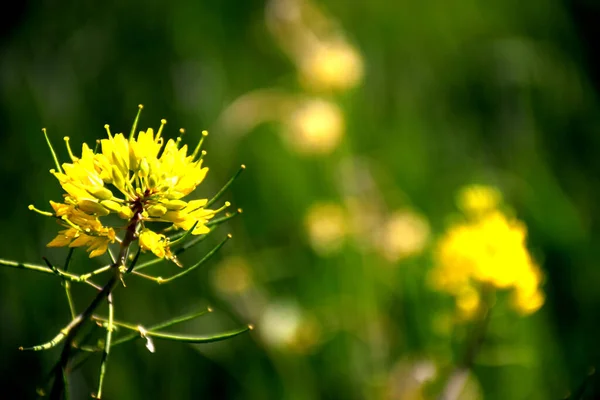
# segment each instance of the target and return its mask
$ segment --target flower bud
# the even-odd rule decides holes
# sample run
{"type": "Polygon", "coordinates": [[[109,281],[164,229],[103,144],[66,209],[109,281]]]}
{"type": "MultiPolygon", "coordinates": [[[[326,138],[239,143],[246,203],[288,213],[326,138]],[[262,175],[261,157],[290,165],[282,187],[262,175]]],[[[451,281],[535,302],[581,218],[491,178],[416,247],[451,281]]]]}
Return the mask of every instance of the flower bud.
{"type": "Polygon", "coordinates": [[[166,214],[167,210],[167,208],[161,205],[152,205],[147,209],[148,213],[151,217],[161,217],[166,214]]]}
{"type": "Polygon", "coordinates": [[[125,206],[121,206],[121,207],[118,212],[120,218],[125,219],[131,219],[133,216],[133,212],[129,207],[125,206]]]}
{"type": "Polygon", "coordinates": [[[150,174],[148,178],[148,182],[150,187],[153,188],[157,186],[158,180],[155,174],[150,174]]]}
{"type": "Polygon", "coordinates": [[[122,205],[115,201],[111,200],[104,200],[99,203],[102,205],[106,208],[113,212],[114,212],[118,213],[120,210],[122,206],[122,205]]]}
{"type": "Polygon", "coordinates": [[[167,210],[174,211],[180,210],[186,207],[187,203],[185,201],[179,200],[173,199],[175,200],[164,200],[163,199],[162,204],[167,210]]]}
{"type": "Polygon", "coordinates": [[[96,187],[89,188],[88,191],[89,192],[95,197],[101,200],[109,200],[113,196],[112,192],[108,189],[104,187],[100,186],[96,186],[96,187]]]}
{"type": "Polygon", "coordinates": [[[110,211],[94,200],[82,199],[78,203],[78,207],[83,211],[89,214],[92,213],[96,214],[100,216],[104,216],[109,215],[110,211]]]}

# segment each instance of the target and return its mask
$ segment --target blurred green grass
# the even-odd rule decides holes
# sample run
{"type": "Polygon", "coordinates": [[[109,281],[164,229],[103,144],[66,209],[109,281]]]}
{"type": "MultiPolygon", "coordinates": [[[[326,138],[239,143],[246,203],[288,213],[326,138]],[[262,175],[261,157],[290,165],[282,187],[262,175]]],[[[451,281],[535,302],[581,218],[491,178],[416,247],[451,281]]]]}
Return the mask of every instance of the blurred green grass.
{"type": "MultiPolygon", "coordinates": [[[[314,3],[336,21],[362,57],[366,74],[358,87],[325,96],[341,108],[346,126],[341,144],[328,155],[308,155],[297,152],[285,137],[285,124],[269,121],[235,135],[222,127],[223,112],[241,95],[273,87],[294,98],[309,93],[297,80],[297,68],[267,24],[264,1],[195,2],[185,0],[168,3],[131,1],[105,3],[101,8],[90,3],[30,1],[6,29],[0,43],[0,178],[4,189],[0,257],[38,263],[43,254],[60,261],[67,251],[45,248],[57,228],[54,222],[27,211],[30,202],[42,206],[62,192],[48,171],[53,165],[40,130],[46,126],[63,161],[67,157],[61,138],[68,135],[74,148],[102,137],[105,122],[115,131],[128,131],[139,102],[145,105],[140,127],[157,127],[161,118],[168,119],[166,134],[173,137],[182,125],[191,144],[204,128],[211,132],[207,142],[209,177],[197,194],[209,197],[243,163],[249,166],[227,197],[245,212],[219,231],[235,237],[210,265],[183,282],[163,287],[133,281],[118,294],[117,316],[148,324],[208,303],[216,309],[214,314],[188,326],[191,332],[211,332],[249,322],[257,324],[256,332],[223,343],[194,347],[160,342],[152,355],[139,343],[118,349],[111,357],[106,384],[106,398],[368,399],[407,398],[417,366],[433,367],[436,373],[423,392],[431,399],[461,351],[465,332],[459,326],[453,336],[440,328],[452,302],[427,288],[426,275],[432,263],[428,252],[400,261],[389,261],[378,249],[377,231],[393,211],[407,208],[427,217],[433,240],[442,232],[454,210],[454,194],[463,183],[480,182],[498,185],[529,230],[529,246],[545,271],[547,302],[537,314],[526,318],[500,314],[491,324],[489,342],[475,368],[476,384],[487,399],[555,399],[576,388],[600,355],[597,343],[600,272],[597,268],[598,182],[598,101],[592,76],[593,59],[572,3],[553,1],[426,1],[419,3],[325,1],[314,3]],[[314,203],[338,203],[353,216],[352,232],[332,254],[321,254],[312,247],[304,218],[314,203]],[[286,331],[267,324],[273,321],[302,329],[294,345],[285,344],[286,331]],[[232,260],[239,262],[226,270],[221,287],[215,275],[232,260]],[[226,289],[237,279],[247,279],[238,292],[226,289]]],[[[57,353],[18,353],[16,347],[46,341],[68,320],[68,308],[58,281],[29,272],[0,269],[0,383],[10,398],[31,398],[57,353]]],[[[95,364],[73,375],[74,398],[83,398],[95,389],[95,364]]],[[[75,264],[86,270],[95,264],[80,253],[75,264]]],[[[90,292],[75,291],[79,305],[90,299],[90,292]]],[[[200,249],[183,260],[189,265],[203,253],[200,249]]]]}

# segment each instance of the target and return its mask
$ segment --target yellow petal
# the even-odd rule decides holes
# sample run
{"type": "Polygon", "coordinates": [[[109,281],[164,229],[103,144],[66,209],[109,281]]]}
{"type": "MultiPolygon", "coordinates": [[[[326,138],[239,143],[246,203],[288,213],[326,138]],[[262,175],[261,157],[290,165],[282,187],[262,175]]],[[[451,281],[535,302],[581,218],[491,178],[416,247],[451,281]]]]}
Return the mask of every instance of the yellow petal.
{"type": "Polygon", "coordinates": [[[47,247],[61,247],[68,246],[73,239],[73,234],[75,230],[71,228],[71,229],[61,231],[52,241],[47,244],[47,247]]]}
{"type": "Polygon", "coordinates": [[[166,253],[165,248],[167,244],[166,236],[158,234],[153,231],[148,229],[144,229],[140,234],[139,239],[139,243],[141,248],[146,251],[148,250],[154,253],[158,258],[164,258],[166,253]]]}

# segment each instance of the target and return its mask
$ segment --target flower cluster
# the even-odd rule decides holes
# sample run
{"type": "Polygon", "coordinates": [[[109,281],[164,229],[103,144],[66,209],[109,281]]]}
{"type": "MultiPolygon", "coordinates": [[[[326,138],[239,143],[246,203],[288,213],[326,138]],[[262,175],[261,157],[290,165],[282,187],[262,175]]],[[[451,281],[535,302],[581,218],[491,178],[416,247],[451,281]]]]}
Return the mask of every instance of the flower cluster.
{"type": "Polygon", "coordinates": [[[47,246],[54,247],[66,246],[73,247],[87,246],[91,258],[107,252],[108,244],[120,241],[118,231],[133,230],[142,251],[150,251],[160,258],[167,258],[177,262],[169,247],[169,239],[163,234],[150,229],[149,223],[161,222],[167,223],[169,229],[180,229],[188,231],[194,235],[205,234],[210,231],[206,224],[219,210],[207,209],[208,199],[184,201],[184,197],[191,193],[205,178],[208,168],[202,166],[201,144],[206,132],[193,152],[188,155],[188,146],[181,144],[181,138],[165,140],[162,136],[162,130],[167,121],[163,120],[157,132],[150,128],[135,135],[136,123],[128,139],[121,133],[112,135],[109,126],[105,126],[108,137],[99,141],[99,151],[92,151],[85,142],[82,147],[81,157],[75,157],[69,145],[69,139],[65,138],[71,161],[50,171],[55,176],[66,193],[62,203],[50,202],[55,216],[64,228],[47,246]],[[118,216],[116,226],[108,226],[104,222],[111,215],[118,216]]]}
{"type": "Polygon", "coordinates": [[[452,225],[439,241],[435,251],[436,265],[431,275],[431,280],[435,288],[449,293],[456,297],[457,307],[464,317],[469,318],[480,307],[480,287],[484,285],[499,289],[512,289],[513,306],[518,311],[525,314],[534,312],[541,307],[544,301],[544,296],[540,288],[542,278],[540,270],[533,260],[526,247],[526,228],[523,223],[507,215],[500,210],[502,199],[500,192],[493,188],[485,186],[468,186],[459,194],[458,203],[466,218],[452,225]]]}

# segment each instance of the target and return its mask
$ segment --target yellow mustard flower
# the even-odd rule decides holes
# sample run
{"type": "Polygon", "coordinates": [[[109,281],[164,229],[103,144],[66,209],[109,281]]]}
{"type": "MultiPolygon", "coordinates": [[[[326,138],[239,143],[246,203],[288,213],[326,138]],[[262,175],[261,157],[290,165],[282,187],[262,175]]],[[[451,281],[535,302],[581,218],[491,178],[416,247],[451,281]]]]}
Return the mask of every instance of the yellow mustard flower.
{"type": "Polygon", "coordinates": [[[65,191],[63,203],[50,202],[55,213],[44,213],[56,217],[65,228],[47,245],[54,247],[62,246],[79,247],[86,246],[91,258],[106,253],[109,244],[119,240],[116,231],[134,228],[139,241],[140,249],[150,251],[160,258],[167,258],[177,262],[170,250],[168,238],[163,234],[152,231],[148,225],[155,222],[163,222],[176,229],[190,230],[193,235],[205,234],[210,231],[206,224],[219,211],[206,208],[208,200],[202,199],[186,201],[182,199],[191,193],[205,178],[209,168],[203,166],[201,147],[203,138],[207,135],[206,130],[194,151],[189,154],[187,145],[181,145],[181,138],[165,140],[161,133],[167,121],[163,120],[157,132],[150,128],[135,135],[136,123],[128,139],[121,133],[113,135],[106,124],[107,138],[100,141],[100,149],[96,153],[84,142],[80,158],[74,155],[69,145],[69,139],[65,138],[71,162],[57,165],[57,170],[50,170],[65,191]],[[100,219],[113,214],[126,221],[113,227],[105,226],[100,219]]]}
{"type": "Polygon", "coordinates": [[[55,215],[63,221],[67,229],[60,231],[58,235],[47,245],[50,247],[60,247],[65,246],[74,247],[87,246],[90,253],[90,257],[94,257],[103,254],[107,251],[108,245],[116,240],[116,234],[113,228],[104,227],[96,216],[91,215],[78,208],[73,205],[63,204],[50,201],[51,206],[54,209],[55,215]]]}
{"type": "Polygon", "coordinates": [[[501,195],[497,189],[483,186],[471,187],[460,192],[458,204],[468,217],[452,225],[438,241],[435,253],[436,265],[431,274],[431,281],[436,289],[447,292],[456,297],[457,307],[463,316],[468,317],[474,314],[480,303],[478,288],[484,286],[500,289],[513,289],[513,305],[517,311],[527,314],[534,312],[543,305],[544,297],[540,287],[542,276],[538,266],[534,262],[526,246],[526,226],[516,219],[508,216],[497,208],[501,205],[501,195]]]}

